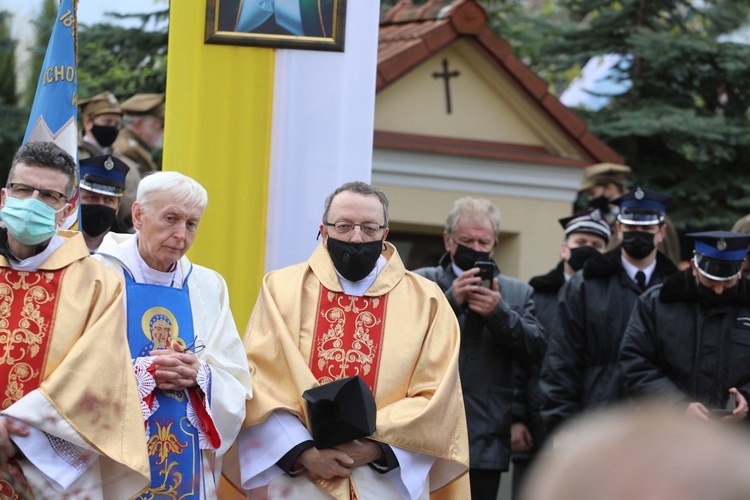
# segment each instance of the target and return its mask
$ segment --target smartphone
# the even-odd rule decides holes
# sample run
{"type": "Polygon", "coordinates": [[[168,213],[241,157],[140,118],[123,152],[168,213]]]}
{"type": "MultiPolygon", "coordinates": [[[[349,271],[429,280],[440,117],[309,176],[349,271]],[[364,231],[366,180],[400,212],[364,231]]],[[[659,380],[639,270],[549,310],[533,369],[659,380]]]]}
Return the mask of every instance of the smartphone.
{"type": "Polygon", "coordinates": [[[478,275],[481,279],[481,285],[487,288],[492,288],[492,286],[495,270],[496,268],[494,263],[489,261],[477,261],[474,263],[474,267],[478,267],[479,271],[478,275]]]}
{"type": "Polygon", "coordinates": [[[709,408],[709,416],[716,418],[720,418],[724,416],[732,414],[732,413],[736,407],[736,402],[733,396],[730,396],[728,401],[724,408],[709,408]]]}
{"type": "Polygon", "coordinates": [[[710,416],[715,418],[719,418],[723,416],[730,415],[732,414],[733,410],[729,409],[715,408],[711,408],[713,409],[709,409],[709,414],[710,416]]]}

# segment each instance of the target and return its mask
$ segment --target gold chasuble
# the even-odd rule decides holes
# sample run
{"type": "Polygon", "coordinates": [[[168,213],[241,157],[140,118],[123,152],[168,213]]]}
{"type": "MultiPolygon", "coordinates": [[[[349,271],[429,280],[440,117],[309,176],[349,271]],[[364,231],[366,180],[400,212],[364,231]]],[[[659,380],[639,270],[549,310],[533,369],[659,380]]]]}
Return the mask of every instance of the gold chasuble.
{"type": "MultiPolygon", "coordinates": [[[[465,416],[458,374],[459,329],[454,313],[437,285],[406,270],[395,248],[388,242],[383,255],[388,262],[362,298],[344,294],[325,246],[321,243],[308,261],[267,274],[244,337],[254,388],[254,398],[247,403],[245,427],[264,422],[275,410],[284,410],[295,416],[310,429],[302,392],[331,380],[360,375],[373,391],[377,407],[377,430],[370,438],[403,449],[437,457],[426,482],[432,493],[450,491],[459,477],[464,484],[468,467],[468,446],[465,416]]],[[[318,487],[338,499],[348,499],[357,486],[350,477],[315,481],[318,487]]],[[[304,476],[294,481],[309,481],[304,476]]]]}
{"type": "Polygon", "coordinates": [[[118,276],[90,257],[80,232],[58,231],[65,241],[34,271],[13,271],[5,257],[0,256],[0,382],[2,386],[2,412],[52,435],[58,435],[60,425],[50,415],[19,410],[23,397],[37,389],[54,409],[78,435],[76,445],[89,448],[100,454],[101,486],[105,494],[129,481],[134,493],[148,481],[149,470],[140,405],[127,344],[123,299],[124,285],[118,276]]]}

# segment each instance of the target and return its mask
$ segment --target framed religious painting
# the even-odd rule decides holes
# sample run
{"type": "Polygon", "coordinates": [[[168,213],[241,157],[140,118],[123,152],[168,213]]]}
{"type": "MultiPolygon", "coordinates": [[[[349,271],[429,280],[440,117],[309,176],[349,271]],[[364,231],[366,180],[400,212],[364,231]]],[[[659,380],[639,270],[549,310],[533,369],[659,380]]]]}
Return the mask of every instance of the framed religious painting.
{"type": "Polygon", "coordinates": [[[205,43],[333,51],[344,51],[346,7],[346,0],[207,0],[205,43]]]}

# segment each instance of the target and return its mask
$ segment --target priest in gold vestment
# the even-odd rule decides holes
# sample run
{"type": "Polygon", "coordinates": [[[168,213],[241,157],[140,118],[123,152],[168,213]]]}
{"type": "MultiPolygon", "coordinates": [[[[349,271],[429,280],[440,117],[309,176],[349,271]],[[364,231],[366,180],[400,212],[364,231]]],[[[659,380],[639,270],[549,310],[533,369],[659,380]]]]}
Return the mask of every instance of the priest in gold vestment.
{"type": "Polygon", "coordinates": [[[432,495],[467,499],[468,450],[466,425],[457,367],[459,328],[454,315],[438,286],[406,270],[394,246],[385,242],[388,232],[388,200],[380,190],[362,182],[345,183],[327,198],[320,230],[323,239],[308,261],[267,274],[245,334],[245,345],[254,385],[254,397],[247,405],[247,417],[238,441],[242,488],[269,498],[328,498],[351,499],[427,498],[432,495]],[[317,450],[311,436],[308,413],[301,393],[321,384],[358,374],[372,390],[377,408],[377,427],[372,436],[317,450]]]}
{"type": "Polygon", "coordinates": [[[148,483],[149,469],[137,390],[131,367],[125,328],[125,312],[122,303],[124,285],[115,274],[91,258],[81,233],[57,230],[73,209],[75,161],[53,142],[34,142],[24,146],[15,154],[7,186],[3,188],[0,203],[3,226],[0,230],[0,371],[2,407],[0,419],[0,498],[66,498],[113,499],[128,498],[148,483]]]}

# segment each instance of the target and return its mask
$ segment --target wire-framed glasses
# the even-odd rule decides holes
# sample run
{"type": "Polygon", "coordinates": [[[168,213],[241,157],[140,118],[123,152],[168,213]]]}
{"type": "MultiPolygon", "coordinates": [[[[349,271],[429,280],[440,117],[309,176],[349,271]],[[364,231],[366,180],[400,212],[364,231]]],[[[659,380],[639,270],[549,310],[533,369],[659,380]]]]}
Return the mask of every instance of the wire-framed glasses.
{"type": "Polygon", "coordinates": [[[371,222],[357,224],[345,221],[341,221],[334,223],[324,223],[325,226],[332,227],[339,234],[346,234],[352,231],[355,227],[359,226],[362,232],[369,236],[373,236],[386,227],[386,226],[371,222]]]}

